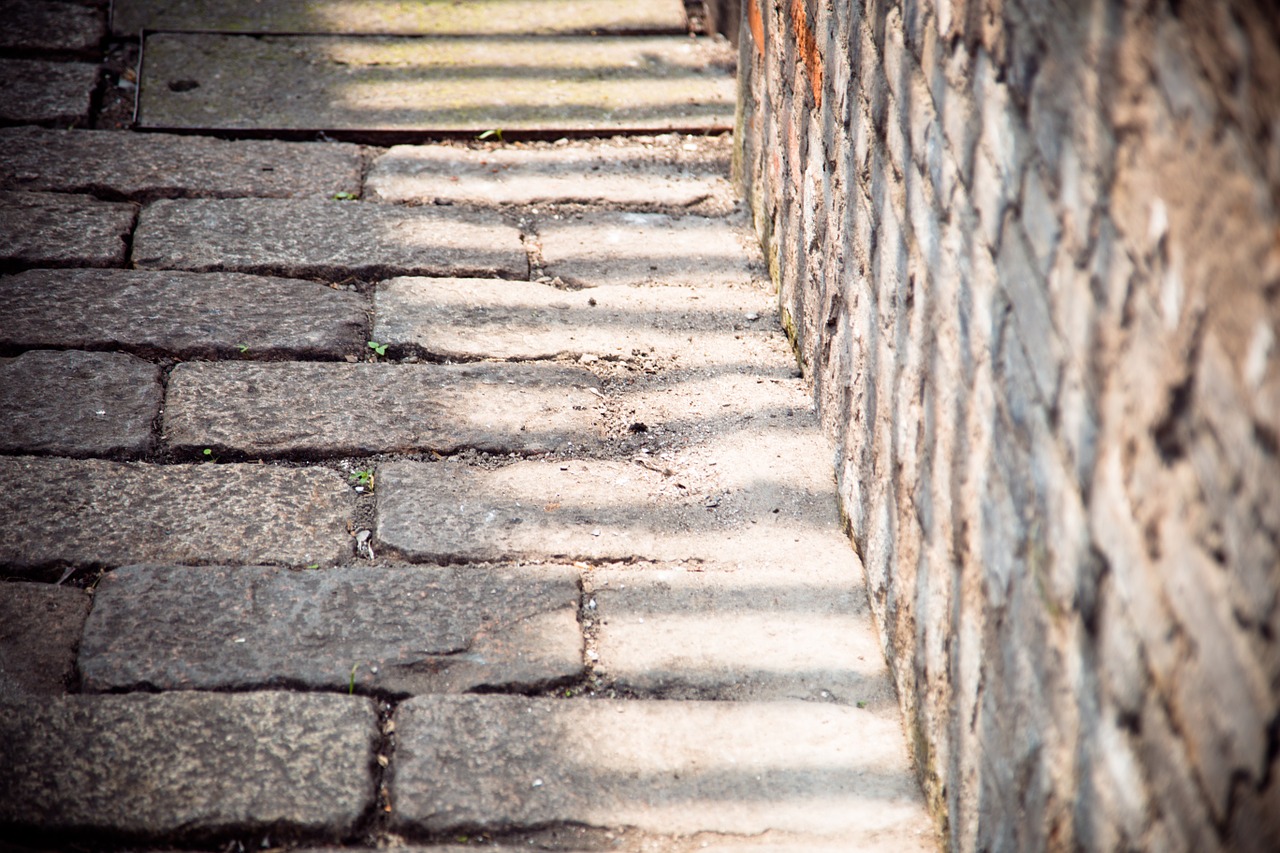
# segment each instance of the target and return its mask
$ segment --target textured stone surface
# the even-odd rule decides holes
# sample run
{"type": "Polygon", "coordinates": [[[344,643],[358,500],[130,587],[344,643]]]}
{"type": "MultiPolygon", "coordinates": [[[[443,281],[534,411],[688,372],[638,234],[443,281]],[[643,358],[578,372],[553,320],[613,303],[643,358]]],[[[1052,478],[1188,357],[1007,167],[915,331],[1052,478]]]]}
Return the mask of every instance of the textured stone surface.
{"type": "Polygon", "coordinates": [[[689,362],[701,359],[731,362],[743,331],[778,333],[777,323],[769,316],[771,296],[760,290],[716,290],[672,286],[639,288],[609,286],[571,292],[543,284],[471,279],[403,278],[380,282],[375,297],[374,340],[397,345],[411,345],[435,357],[457,360],[487,358],[534,359],[585,355],[608,359],[629,359],[639,352],[689,362]]]}
{"type": "Polygon", "coordinates": [[[242,695],[184,693],[164,695],[78,696],[27,702],[0,700],[0,741],[6,745],[6,772],[0,776],[0,825],[46,833],[80,833],[99,839],[105,834],[166,841],[200,838],[228,833],[300,832],[337,839],[349,833],[373,801],[372,757],[377,738],[377,714],[370,700],[356,697],[267,692],[242,695]]]}
{"type": "Polygon", "coordinates": [[[407,274],[496,276],[506,278],[528,278],[528,261],[517,231],[491,216],[429,208],[403,208],[337,201],[252,199],[158,201],[142,209],[132,256],[138,268],[242,272],[339,280],[353,276],[382,277],[407,274]]]}
{"type": "Polygon", "coordinates": [[[500,829],[568,821],[597,826],[629,826],[662,833],[799,831],[842,836],[857,850],[861,841],[892,836],[905,850],[930,849],[932,838],[896,725],[864,711],[813,703],[573,702],[517,697],[418,697],[399,706],[396,717],[398,744],[392,793],[396,828],[442,833],[477,827],[500,829]]]}
{"type": "Polygon", "coordinates": [[[70,457],[103,456],[139,457],[149,452],[153,443],[152,426],[159,413],[162,392],[160,368],[131,355],[115,353],[32,351],[13,359],[0,359],[0,453],[48,453],[70,457]]]}
{"type": "Polygon", "coordinates": [[[649,282],[701,286],[745,283],[764,271],[749,261],[755,252],[748,249],[733,221],[692,216],[678,218],[663,214],[623,213],[604,213],[581,219],[547,222],[540,225],[539,234],[546,273],[579,286],[628,285],[649,282]]]}
{"type": "Polygon", "coordinates": [[[0,508],[11,533],[0,546],[0,564],[23,576],[69,567],[108,567],[147,561],[192,564],[332,564],[347,558],[353,549],[345,524],[351,508],[348,488],[337,473],[315,469],[290,469],[251,465],[158,466],[145,464],[0,457],[0,508]]]}
{"type": "Polygon", "coordinates": [[[396,694],[459,692],[480,689],[536,689],[579,675],[583,669],[581,632],[578,623],[578,571],[566,568],[338,568],[305,572],[268,568],[133,566],[112,571],[99,583],[78,661],[85,691],[107,692],[140,688],[230,690],[294,687],[338,691],[357,689],[396,694]]]}
{"type": "Polygon", "coordinates": [[[28,59],[0,59],[0,86],[6,95],[0,102],[0,124],[40,124],[64,126],[81,125],[88,123],[92,93],[97,84],[99,71],[97,65],[75,62],[56,62],[28,59]]]}
{"type": "Polygon", "coordinates": [[[898,720],[896,697],[872,624],[861,582],[861,566],[853,565],[852,571],[778,572],[689,572],[681,570],[598,570],[592,573],[588,608],[597,622],[596,645],[600,667],[616,685],[642,694],[676,698],[753,699],[806,699],[872,708],[889,720],[898,720]]]}
{"type": "Polygon", "coordinates": [[[163,433],[167,445],[182,452],[210,447],[264,457],[277,454],[352,455],[382,452],[452,452],[469,447],[491,452],[543,453],[567,443],[583,444],[592,438],[598,380],[586,370],[546,365],[448,365],[187,363],[177,366],[170,375],[163,433]]]}
{"type": "Polygon", "coordinates": [[[0,49],[9,50],[87,52],[97,49],[106,32],[105,15],[102,10],[75,3],[56,0],[0,0],[0,18],[6,22],[0,30],[0,49]]]}
{"type": "Polygon", "coordinates": [[[0,584],[0,696],[15,697],[19,695],[52,696],[66,693],[75,676],[76,651],[90,606],[90,597],[83,590],[43,584],[15,582],[0,584]]]}
{"type": "Polygon", "coordinates": [[[609,133],[623,131],[723,131],[732,128],[734,111],[733,53],[723,41],[679,36],[634,38],[546,37],[532,42],[518,37],[451,38],[446,40],[159,33],[146,38],[138,123],[154,129],[198,128],[400,131],[571,130],[609,133]]]}
{"type": "Polygon", "coordinates": [[[126,241],[133,228],[138,211],[132,204],[100,202],[87,195],[67,195],[44,193],[0,192],[0,270],[37,266],[56,267],[80,266],[93,267],[123,266],[126,258],[126,241]]]}
{"type": "Polygon", "coordinates": [[[366,351],[367,332],[366,303],[360,296],[312,282],[229,273],[199,274],[184,272],[82,269],[78,270],[31,270],[0,280],[0,315],[7,319],[0,327],[0,348],[11,350],[44,347],[127,350],[148,355],[217,358],[337,358],[366,351]]]}
{"type": "Polygon", "coordinates": [[[374,160],[366,182],[371,199],[392,202],[450,200],[476,204],[526,204],[547,202],[687,207],[728,193],[729,155],[728,138],[693,139],[680,144],[675,137],[647,143],[622,140],[582,142],[514,148],[467,148],[459,146],[396,145],[374,160]]]}
{"type": "Polygon", "coordinates": [[[187,197],[246,197],[329,198],[338,193],[359,194],[361,185],[361,159],[359,147],[346,144],[303,144],[266,140],[222,140],[204,137],[19,127],[0,130],[0,145],[6,153],[0,164],[0,187],[25,190],[91,193],[99,197],[144,200],[187,197]]]}
{"type": "Polygon", "coordinates": [[[491,0],[481,3],[459,3],[452,0],[421,0],[411,3],[392,3],[363,0],[335,4],[321,0],[288,0],[266,4],[253,0],[225,0],[213,5],[195,0],[115,0],[112,25],[116,34],[133,36],[143,28],[158,30],[203,30],[223,32],[254,32],[429,35],[454,34],[522,34],[683,31],[687,25],[683,4],[676,0],[647,0],[641,4],[617,0],[491,0]]]}

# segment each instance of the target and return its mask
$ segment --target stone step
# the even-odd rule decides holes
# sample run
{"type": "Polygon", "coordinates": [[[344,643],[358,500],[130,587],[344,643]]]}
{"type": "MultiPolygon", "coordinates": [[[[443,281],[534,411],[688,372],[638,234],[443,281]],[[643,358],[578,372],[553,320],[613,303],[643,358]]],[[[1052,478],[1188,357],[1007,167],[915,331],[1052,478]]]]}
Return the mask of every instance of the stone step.
{"type": "Polygon", "coordinates": [[[134,266],[147,269],[173,269],[204,272],[231,271],[339,281],[353,277],[378,278],[400,275],[470,276],[528,279],[528,259],[518,231],[494,215],[443,208],[407,208],[338,201],[263,199],[162,200],[143,207],[133,247],[134,266]]]}
{"type": "Polygon", "coordinates": [[[114,0],[112,26],[115,35],[136,36],[141,29],[226,32],[430,35],[469,34],[684,32],[688,24],[681,0],[646,0],[640,3],[610,0],[488,0],[484,2],[459,2],[455,0],[417,0],[411,3],[370,0],[351,0],[338,4],[321,0],[277,0],[268,4],[255,0],[223,0],[217,3],[188,0],[114,0]]]}
{"type": "Polygon", "coordinates": [[[0,315],[7,319],[0,327],[0,352],[37,348],[119,349],[146,355],[186,358],[338,358],[367,352],[367,303],[361,296],[312,282],[229,273],[204,274],[161,271],[70,269],[66,270],[31,270],[0,280],[0,315]]]}
{"type": "Polygon", "coordinates": [[[360,194],[362,164],[359,146],[337,143],[321,145],[264,140],[227,141],[205,137],[20,127],[0,129],[0,149],[6,153],[0,163],[0,188],[92,194],[102,198],[146,201],[161,198],[208,197],[244,197],[331,198],[336,194],[360,194]]]}
{"type": "Polygon", "coordinates": [[[849,850],[932,850],[931,830],[903,745],[899,723],[860,709],[806,702],[683,702],[538,699],[496,696],[430,696],[402,702],[395,714],[397,745],[391,795],[393,829],[400,832],[441,834],[481,830],[496,831],[570,823],[596,827],[630,827],[660,834],[801,832],[844,842],[849,850]]]}
{"type": "Polygon", "coordinates": [[[0,652],[0,697],[35,696],[55,696],[67,693],[74,681],[76,652],[88,614],[91,598],[84,590],[49,584],[11,582],[0,584],[0,652]]]}
{"type": "Polygon", "coordinates": [[[584,143],[565,140],[554,144],[527,143],[518,147],[465,147],[457,145],[396,145],[372,161],[366,185],[370,200],[429,203],[442,200],[485,205],[555,203],[602,204],[635,207],[683,207],[712,202],[725,209],[733,204],[728,178],[732,144],[728,137],[683,137],[669,134],[647,142],[622,139],[584,143]]]}
{"type": "Polygon", "coordinates": [[[93,608],[79,651],[79,669],[86,692],[117,692],[127,690],[242,690],[286,687],[343,692],[355,689],[397,695],[494,689],[517,690],[544,689],[583,674],[583,641],[577,618],[579,603],[578,571],[567,567],[405,568],[339,568],[301,572],[275,568],[132,566],[109,572],[96,587],[93,608]]]}
{"type": "Polygon", "coordinates": [[[679,287],[605,287],[573,291],[531,282],[438,278],[404,277],[378,283],[372,339],[397,346],[410,346],[436,358],[454,360],[490,358],[521,360],[590,356],[624,361],[640,353],[658,358],[679,359],[681,363],[730,363],[743,357],[742,334],[777,334],[779,330],[772,308],[773,298],[761,289],[718,289],[679,287]]]}
{"type": "Polygon", "coordinates": [[[136,458],[146,455],[154,446],[153,424],[159,414],[162,395],[161,372],[157,366],[130,355],[119,353],[29,351],[12,360],[0,360],[0,453],[53,454],[74,457],[106,456],[136,458]]]}
{"type": "Polygon", "coordinates": [[[93,93],[98,84],[99,70],[98,65],[81,62],[59,62],[30,59],[0,59],[0,90],[5,94],[0,100],[0,124],[40,124],[64,127],[86,125],[89,121],[93,93]]]}
{"type": "Polygon", "coordinates": [[[0,191],[0,270],[9,271],[34,267],[117,267],[125,265],[128,239],[139,212],[134,204],[102,202],[85,195],[0,191]]]}
{"type": "Polygon", "coordinates": [[[9,838],[23,832],[43,845],[76,838],[101,842],[104,838],[171,843],[195,842],[232,834],[300,835],[336,841],[350,834],[374,803],[373,757],[379,737],[377,713],[372,700],[360,697],[264,692],[230,696],[187,692],[161,695],[74,696],[23,701],[0,697],[0,743],[4,743],[5,771],[0,777],[0,822],[9,838]]]}
{"type": "Polygon", "coordinates": [[[416,364],[236,363],[185,363],[171,372],[164,422],[164,441],[179,453],[199,452],[205,447],[259,457],[286,455],[333,456],[419,452],[453,453],[468,448],[494,453],[539,454],[567,445],[593,442],[599,381],[585,369],[549,365],[470,364],[465,366],[416,364]]]}
{"type": "Polygon", "coordinates": [[[462,132],[507,131],[572,132],[720,132],[732,129],[735,106],[734,53],[724,40],[681,37],[482,37],[398,38],[311,36],[262,36],[156,33],[147,37],[137,120],[143,128],[278,131],[462,132]]]}
{"type": "Polygon", "coordinates": [[[60,569],[110,567],[143,562],[194,564],[333,565],[349,558],[353,549],[347,525],[352,509],[352,491],[336,472],[318,469],[294,469],[257,465],[210,464],[178,466],[0,456],[0,512],[6,520],[8,534],[0,544],[0,565],[20,577],[55,576],[60,569]]]}
{"type": "Polygon", "coordinates": [[[6,22],[0,29],[0,50],[10,51],[90,54],[98,50],[106,32],[106,21],[102,10],[77,3],[58,0],[43,0],[37,3],[26,0],[0,0],[0,18],[6,22]]]}

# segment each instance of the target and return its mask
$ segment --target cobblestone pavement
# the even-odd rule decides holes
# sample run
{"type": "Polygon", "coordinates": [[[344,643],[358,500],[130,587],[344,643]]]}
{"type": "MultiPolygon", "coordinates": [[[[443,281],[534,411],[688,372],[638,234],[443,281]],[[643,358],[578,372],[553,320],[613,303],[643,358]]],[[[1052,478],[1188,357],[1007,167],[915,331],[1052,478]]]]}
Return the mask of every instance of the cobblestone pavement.
{"type": "MultiPolygon", "coordinates": [[[[494,140],[376,147],[331,141],[229,140],[122,130],[120,105],[137,84],[131,26],[146,26],[147,2],[122,2],[129,26],[112,36],[103,6],[0,1],[14,28],[0,40],[0,76],[7,88],[0,135],[0,568],[0,849],[473,849],[820,851],[934,849],[937,844],[912,773],[889,674],[869,617],[861,569],[837,514],[830,455],[783,333],[762,261],[728,183],[729,136],[659,135],[523,142],[494,140]]],[[[630,13],[619,33],[668,26],[630,13]]],[[[276,3],[282,16],[323,7],[323,2],[276,3]]],[[[580,3],[589,32],[608,3],[580,3]]]]}

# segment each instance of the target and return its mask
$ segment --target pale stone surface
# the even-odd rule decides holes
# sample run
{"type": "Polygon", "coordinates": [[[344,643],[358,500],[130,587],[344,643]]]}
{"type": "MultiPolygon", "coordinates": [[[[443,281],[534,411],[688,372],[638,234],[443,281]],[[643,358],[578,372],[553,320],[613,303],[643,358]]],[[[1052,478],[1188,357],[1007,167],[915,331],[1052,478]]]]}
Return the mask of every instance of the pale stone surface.
{"type": "Polygon", "coordinates": [[[378,738],[376,710],[370,700],[358,697],[265,692],[242,695],[187,693],[163,695],[76,696],[25,702],[0,700],[0,743],[5,743],[6,769],[0,776],[0,823],[37,832],[77,830],[98,837],[110,833],[168,842],[232,833],[300,832],[337,839],[349,833],[374,800],[373,751],[378,738]]]}
{"type": "Polygon", "coordinates": [[[404,208],[340,201],[256,199],[158,201],[142,209],[133,250],[134,265],[140,268],[200,271],[231,271],[333,280],[412,274],[528,278],[528,260],[518,232],[494,216],[430,208],[404,208]]]}
{"type": "Polygon", "coordinates": [[[8,124],[42,124],[66,126],[88,123],[92,93],[97,84],[99,72],[97,65],[77,62],[57,62],[29,59],[0,59],[0,89],[5,95],[0,101],[0,122],[8,124]]]}
{"type": "Polygon", "coordinates": [[[13,359],[0,359],[0,453],[43,453],[75,457],[98,456],[142,457],[153,445],[152,426],[159,412],[162,394],[160,368],[133,356],[119,353],[32,351],[13,359]]]}
{"type": "Polygon", "coordinates": [[[733,220],[688,216],[678,218],[663,214],[613,212],[594,215],[588,218],[541,223],[539,233],[546,274],[579,286],[628,285],[650,282],[696,286],[743,284],[764,271],[750,261],[755,253],[749,249],[744,234],[733,220]]]}
{"type": "Polygon", "coordinates": [[[286,687],[336,691],[355,689],[400,695],[485,689],[541,689],[582,673],[582,638],[578,623],[578,571],[564,567],[416,568],[337,568],[304,572],[258,567],[131,566],[108,573],[96,588],[94,608],[78,656],[86,692],[155,689],[241,690],[286,687]]]}
{"type": "Polygon", "coordinates": [[[337,358],[366,351],[367,332],[366,303],[359,295],[312,282],[229,273],[205,274],[163,271],[77,269],[73,270],[31,270],[0,280],[0,315],[7,319],[0,327],[0,347],[12,349],[47,347],[126,350],[148,355],[217,358],[337,358]]]}
{"type": "Polygon", "coordinates": [[[744,332],[778,334],[778,325],[771,309],[771,297],[761,289],[714,290],[705,288],[608,286],[575,292],[530,282],[404,277],[379,283],[375,298],[374,340],[415,347],[435,357],[457,360],[496,358],[523,360],[585,355],[608,359],[629,359],[639,352],[683,361],[732,361],[741,349],[739,342],[744,332]]]}
{"type": "Polygon", "coordinates": [[[454,131],[518,130],[615,132],[634,131],[721,132],[732,128],[734,112],[734,54],[724,41],[677,36],[632,38],[547,37],[532,41],[516,37],[421,39],[209,35],[162,33],[147,37],[138,123],[152,129],[203,128],[275,130],[454,131]]]}
{"type": "Polygon", "coordinates": [[[90,596],[80,589],[42,584],[16,582],[0,584],[0,696],[11,697],[22,695],[54,696],[66,693],[76,673],[75,665],[76,651],[90,606],[90,596]]]}
{"type": "Polygon", "coordinates": [[[159,198],[202,197],[246,197],[329,198],[339,193],[359,194],[361,187],[361,155],[358,146],[337,143],[322,145],[263,140],[229,141],[205,137],[20,127],[0,130],[0,146],[6,153],[0,164],[0,186],[10,189],[88,193],[101,197],[144,201],[159,198]]]}
{"type": "Polygon", "coordinates": [[[730,193],[728,138],[692,138],[682,143],[674,136],[647,143],[622,140],[581,142],[523,147],[394,146],[373,161],[366,184],[370,199],[393,202],[449,200],[475,204],[529,204],[549,202],[621,205],[632,207],[686,207],[730,193]]]}
{"type": "Polygon", "coordinates": [[[193,31],[427,35],[462,34],[516,34],[662,32],[684,32],[687,21],[681,0],[646,0],[640,3],[617,0],[490,0],[482,3],[460,3],[455,0],[418,0],[410,3],[355,0],[338,4],[321,0],[285,0],[264,4],[257,0],[224,0],[216,4],[191,0],[115,0],[112,27],[117,35],[134,36],[140,29],[193,31]]]}
{"type": "Polygon", "coordinates": [[[286,454],[353,455],[383,452],[454,452],[467,447],[495,453],[544,453],[567,443],[585,444],[593,438],[598,380],[584,369],[549,365],[425,365],[281,363],[185,363],[170,374],[164,424],[165,444],[183,453],[208,447],[259,456],[286,454]]]}
{"type": "Polygon", "coordinates": [[[5,21],[4,27],[0,28],[0,49],[19,49],[29,51],[60,51],[83,53],[97,49],[106,32],[105,15],[102,10],[77,3],[54,0],[0,0],[0,19],[5,21]]]}
{"type": "Polygon", "coordinates": [[[621,688],[668,698],[744,699],[805,699],[871,708],[893,721],[899,717],[895,694],[871,621],[862,582],[862,568],[855,563],[851,571],[780,572],[776,571],[690,572],[679,569],[598,570],[592,573],[588,607],[596,622],[599,667],[621,688]]]}
{"type": "Polygon", "coordinates": [[[894,839],[902,850],[931,849],[931,829],[917,793],[898,724],[865,711],[815,703],[563,701],[499,696],[415,697],[398,707],[393,825],[400,829],[442,833],[477,827],[501,830],[566,821],[594,826],[627,826],[660,833],[800,831],[839,837],[858,850],[862,841],[894,839]]]}
{"type": "Polygon", "coordinates": [[[334,564],[350,556],[352,548],[346,525],[351,506],[349,489],[337,473],[316,469],[291,469],[252,465],[161,466],[133,463],[5,457],[0,458],[0,509],[11,533],[0,544],[0,564],[21,575],[50,574],[61,568],[114,566],[147,561],[192,564],[334,564]]]}
{"type": "Polygon", "coordinates": [[[133,228],[138,209],[132,204],[102,202],[86,195],[69,195],[46,193],[0,192],[0,268],[45,266],[52,267],[84,266],[89,267],[123,266],[126,258],[126,240],[133,228]]]}

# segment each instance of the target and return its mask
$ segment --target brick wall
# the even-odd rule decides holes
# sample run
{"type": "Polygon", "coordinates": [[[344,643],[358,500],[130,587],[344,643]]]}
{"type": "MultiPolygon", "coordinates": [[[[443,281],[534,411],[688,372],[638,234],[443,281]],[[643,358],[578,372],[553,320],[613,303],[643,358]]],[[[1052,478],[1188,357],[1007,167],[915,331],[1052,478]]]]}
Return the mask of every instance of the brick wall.
{"type": "Polygon", "coordinates": [[[1280,847],[1280,172],[1280,12],[1267,0],[1071,4],[1041,0],[878,3],[853,0],[742,0],[738,171],[779,289],[783,316],[839,451],[836,473],[854,545],[861,557],[925,791],[956,850],[1260,850],[1280,847]]]}

